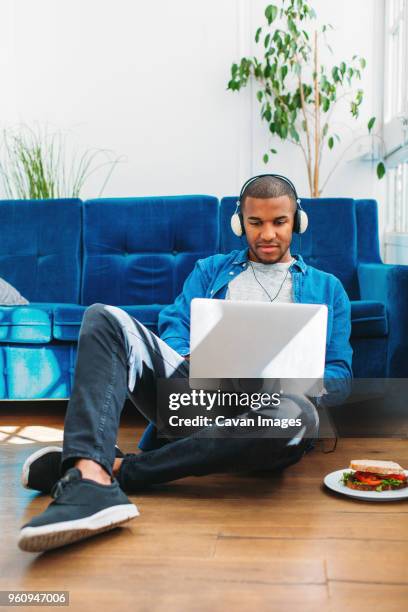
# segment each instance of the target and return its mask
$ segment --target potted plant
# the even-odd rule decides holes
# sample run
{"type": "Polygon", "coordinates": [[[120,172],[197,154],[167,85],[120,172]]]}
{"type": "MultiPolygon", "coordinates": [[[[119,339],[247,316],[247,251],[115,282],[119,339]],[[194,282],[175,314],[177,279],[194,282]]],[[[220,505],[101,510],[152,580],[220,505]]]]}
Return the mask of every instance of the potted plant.
{"type": "MultiPolygon", "coordinates": [[[[270,4],[265,9],[266,24],[256,29],[255,42],[262,47],[262,57],[244,57],[232,65],[228,89],[238,91],[243,88],[252,80],[258,85],[256,95],[260,105],[261,118],[267,124],[270,134],[284,141],[288,141],[301,149],[306,167],[310,195],[317,198],[321,195],[329,179],[349,148],[356,142],[346,148],[325,177],[321,176],[321,161],[326,152],[334,149],[341,137],[332,124],[333,112],[341,100],[348,100],[351,117],[357,120],[364,95],[363,89],[356,86],[366,65],[366,59],[355,54],[349,62],[343,61],[329,67],[320,63],[319,52],[321,41],[331,50],[327,40],[327,34],[332,29],[332,25],[324,25],[320,28],[312,27],[316,14],[308,0],[281,0],[280,7],[270,4]]],[[[264,163],[268,163],[270,156],[277,153],[276,148],[270,148],[263,156],[264,163]]],[[[380,179],[385,173],[384,162],[377,163],[377,174],[380,179]]],[[[372,117],[368,123],[368,132],[371,133],[376,119],[372,117]]]]}

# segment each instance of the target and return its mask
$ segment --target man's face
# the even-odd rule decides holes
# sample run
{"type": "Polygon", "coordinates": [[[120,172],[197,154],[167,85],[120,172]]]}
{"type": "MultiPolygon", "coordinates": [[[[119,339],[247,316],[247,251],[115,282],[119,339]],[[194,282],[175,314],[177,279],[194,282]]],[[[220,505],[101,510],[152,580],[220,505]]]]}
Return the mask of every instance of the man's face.
{"type": "Polygon", "coordinates": [[[253,261],[268,264],[289,262],[291,258],[290,247],[293,229],[295,206],[287,195],[278,197],[263,199],[247,196],[244,203],[243,212],[244,224],[249,250],[249,259],[253,261]]]}

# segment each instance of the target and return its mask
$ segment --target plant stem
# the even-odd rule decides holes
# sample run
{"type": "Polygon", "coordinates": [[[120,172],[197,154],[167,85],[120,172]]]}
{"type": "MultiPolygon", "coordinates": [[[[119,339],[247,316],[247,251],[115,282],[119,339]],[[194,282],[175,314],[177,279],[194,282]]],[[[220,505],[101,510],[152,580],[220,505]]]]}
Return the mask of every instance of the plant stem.
{"type": "Polygon", "coordinates": [[[299,66],[298,82],[300,95],[301,105],[303,115],[305,124],[306,139],[307,143],[307,156],[306,161],[308,178],[310,193],[312,195],[312,182],[311,159],[311,147],[310,134],[308,120],[306,110],[306,105],[304,96],[303,85],[301,75],[301,69],[299,60],[297,55],[296,59],[299,66]]]}
{"type": "Polygon", "coordinates": [[[318,80],[318,71],[319,67],[318,58],[318,34],[316,29],[314,35],[314,94],[315,101],[314,102],[315,109],[314,132],[314,139],[315,151],[314,158],[313,197],[319,197],[319,164],[320,132],[320,96],[318,80]]]}

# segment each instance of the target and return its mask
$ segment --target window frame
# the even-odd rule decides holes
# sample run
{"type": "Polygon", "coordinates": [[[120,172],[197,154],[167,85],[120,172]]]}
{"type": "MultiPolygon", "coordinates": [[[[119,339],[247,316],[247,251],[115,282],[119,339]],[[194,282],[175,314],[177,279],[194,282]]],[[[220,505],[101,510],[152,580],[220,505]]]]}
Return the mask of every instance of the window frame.
{"type": "Polygon", "coordinates": [[[387,168],[387,196],[386,233],[408,233],[408,0],[385,0],[384,5],[385,16],[384,23],[385,68],[384,73],[384,118],[383,126],[384,156],[387,168]]]}

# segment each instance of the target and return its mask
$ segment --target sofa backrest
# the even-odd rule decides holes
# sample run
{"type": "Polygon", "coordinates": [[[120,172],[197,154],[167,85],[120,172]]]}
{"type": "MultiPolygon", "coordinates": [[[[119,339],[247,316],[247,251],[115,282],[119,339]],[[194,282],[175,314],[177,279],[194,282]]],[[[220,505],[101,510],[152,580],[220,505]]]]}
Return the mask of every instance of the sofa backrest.
{"type": "MultiPolygon", "coordinates": [[[[320,269],[334,274],[341,280],[351,299],[359,299],[357,272],[357,263],[360,257],[379,257],[378,246],[378,225],[374,230],[376,215],[376,201],[357,201],[347,198],[323,198],[315,199],[303,198],[302,203],[303,209],[307,212],[309,219],[309,226],[306,232],[301,236],[294,235],[292,247],[292,251],[301,253],[307,263],[320,269]],[[361,242],[359,234],[362,230],[361,242]]],[[[234,236],[230,227],[230,219],[235,209],[237,197],[226,197],[221,200],[220,211],[220,250],[224,253],[237,248],[243,248],[246,244],[245,239],[234,236]]]]}
{"type": "MultiPolygon", "coordinates": [[[[99,301],[118,305],[135,304],[166,304],[172,302],[181,290],[184,281],[198,258],[246,247],[246,240],[233,235],[230,226],[230,218],[235,209],[237,197],[224,197],[218,207],[218,200],[211,196],[172,196],[164,197],[98,199],[83,203],[78,199],[38,200],[0,200],[0,276],[13,285],[30,301],[90,304],[99,301]]],[[[295,235],[293,249],[301,253],[309,264],[333,273],[342,281],[351,299],[359,299],[356,271],[358,261],[380,263],[377,204],[375,200],[329,199],[303,199],[302,204],[310,219],[309,229],[300,239],[295,235]]]]}
{"type": "Polygon", "coordinates": [[[219,241],[218,228],[218,200],[214,196],[188,196],[121,198],[88,200],[83,205],[83,248],[84,252],[81,303],[87,305],[98,302],[120,305],[137,304],[171,304],[180,291],[186,277],[192,269],[197,259],[211,255],[217,251],[219,241]]]}
{"type": "Polygon", "coordinates": [[[382,263],[380,252],[379,243],[378,208],[377,201],[373,199],[360,199],[355,200],[356,210],[357,229],[358,251],[358,261],[370,263],[382,263]]]}
{"type": "Polygon", "coordinates": [[[0,277],[4,278],[31,302],[57,302],[78,303],[80,295],[81,255],[81,201],[77,199],[56,199],[52,200],[0,200],[0,277]]]}

